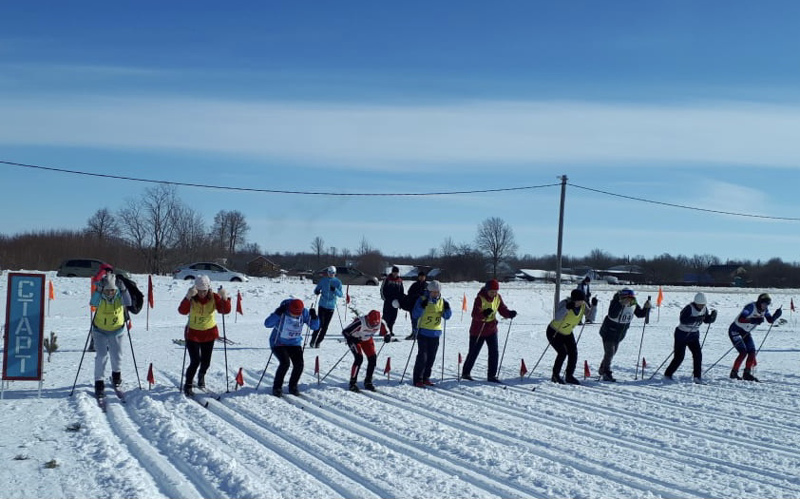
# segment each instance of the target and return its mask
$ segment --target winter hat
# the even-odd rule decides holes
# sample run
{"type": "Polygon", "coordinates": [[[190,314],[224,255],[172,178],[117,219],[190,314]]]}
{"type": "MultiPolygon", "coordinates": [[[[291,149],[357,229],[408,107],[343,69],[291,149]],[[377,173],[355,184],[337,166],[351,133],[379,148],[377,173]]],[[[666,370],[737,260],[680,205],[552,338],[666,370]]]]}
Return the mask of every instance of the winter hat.
{"type": "Polygon", "coordinates": [[[380,324],[381,318],[381,313],[376,310],[372,310],[367,314],[366,319],[368,326],[372,327],[376,327],[380,324]]]}
{"type": "Polygon", "coordinates": [[[760,303],[766,303],[767,305],[771,304],[771,299],[770,295],[766,293],[763,293],[758,296],[757,302],[760,303]]]}
{"type": "Polygon", "coordinates": [[[394,273],[399,273],[399,268],[397,266],[393,266],[391,272],[394,273]]]}
{"type": "Polygon", "coordinates": [[[700,305],[706,305],[707,303],[706,297],[704,293],[700,292],[698,292],[695,296],[693,302],[694,303],[700,305]]]}
{"type": "Polygon", "coordinates": [[[496,279],[492,279],[487,282],[485,286],[487,290],[495,290],[495,291],[499,290],[499,283],[496,279]]]}
{"type": "Polygon", "coordinates": [[[621,298],[631,297],[635,297],[635,294],[633,290],[629,288],[624,288],[618,292],[618,296],[621,298]]]}
{"type": "Polygon", "coordinates": [[[115,290],[115,292],[117,288],[116,283],[116,277],[113,273],[109,272],[104,276],[103,281],[103,290],[115,290]]]}
{"type": "Polygon", "coordinates": [[[304,310],[304,303],[299,299],[292,299],[289,304],[288,309],[291,315],[298,316],[302,314],[304,310]]]}
{"type": "Polygon", "coordinates": [[[425,271],[420,270],[418,273],[418,277],[425,277],[426,275],[425,271]]]}
{"type": "Polygon", "coordinates": [[[579,289],[575,289],[571,291],[570,298],[573,301],[585,301],[586,295],[585,297],[585,293],[581,290],[579,289]]]}
{"type": "Polygon", "coordinates": [[[338,272],[336,272],[336,267],[334,266],[329,266],[326,270],[327,274],[330,275],[334,275],[338,272]]]}
{"type": "Polygon", "coordinates": [[[437,292],[441,292],[441,285],[439,281],[435,280],[428,282],[427,287],[428,291],[431,292],[435,291],[437,292]]]}
{"type": "Polygon", "coordinates": [[[200,275],[195,278],[194,285],[195,289],[199,291],[206,290],[210,290],[210,280],[208,276],[204,275],[200,275]]]}

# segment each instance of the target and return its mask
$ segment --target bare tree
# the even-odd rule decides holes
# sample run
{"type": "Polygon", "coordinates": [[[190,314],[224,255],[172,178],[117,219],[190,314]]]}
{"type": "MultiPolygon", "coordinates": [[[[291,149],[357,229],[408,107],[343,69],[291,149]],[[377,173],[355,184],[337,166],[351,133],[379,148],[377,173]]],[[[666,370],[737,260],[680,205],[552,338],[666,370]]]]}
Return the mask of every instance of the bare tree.
{"type": "Polygon", "coordinates": [[[456,255],[458,251],[458,247],[457,246],[451,237],[447,237],[441,245],[440,248],[440,254],[442,258],[447,258],[456,255]]]}
{"type": "Polygon", "coordinates": [[[374,252],[376,251],[367,240],[366,237],[362,236],[362,239],[357,250],[356,249],[356,254],[359,258],[374,252]]]}
{"type": "Polygon", "coordinates": [[[228,256],[234,255],[239,246],[246,244],[246,235],[250,228],[245,219],[245,217],[240,211],[228,211],[222,210],[215,215],[211,233],[213,239],[228,256]]]}
{"type": "Polygon", "coordinates": [[[311,247],[312,251],[316,254],[317,261],[317,265],[321,264],[320,263],[321,257],[324,252],[324,240],[319,235],[312,240],[311,247]]]}
{"type": "Polygon", "coordinates": [[[141,253],[144,258],[147,272],[159,274],[165,270],[167,252],[175,242],[176,232],[176,222],[182,204],[178,198],[175,186],[161,184],[156,187],[147,189],[141,200],[128,200],[126,206],[120,210],[119,216],[122,233],[126,240],[141,253]]]}
{"type": "Polygon", "coordinates": [[[497,269],[500,262],[507,258],[514,257],[517,247],[511,227],[498,217],[493,217],[483,221],[479,226],[476,241],[477,248],[489,258],[492,268],[493,277],[497,278],[497,269]]]}
{"type": "Polygon", "coordinates": [[[171,262],[177,264],[195,260],[203,258],[209,247],[209,241],[206,234],[205,223],[201,215],[190,207],[182,205],[176,208],[175,222],[176,224],[174,249],[177,254],[176,259],[181,261],[171,262]]]}
{"type": "Polygon", "coordinates": [[[95,237],[101,242],[105,239],[118,237],[120,231],[120,227],[116,219],[113,215],[107,208],[97,210],[88,220],[86,232],[95,237]]]}

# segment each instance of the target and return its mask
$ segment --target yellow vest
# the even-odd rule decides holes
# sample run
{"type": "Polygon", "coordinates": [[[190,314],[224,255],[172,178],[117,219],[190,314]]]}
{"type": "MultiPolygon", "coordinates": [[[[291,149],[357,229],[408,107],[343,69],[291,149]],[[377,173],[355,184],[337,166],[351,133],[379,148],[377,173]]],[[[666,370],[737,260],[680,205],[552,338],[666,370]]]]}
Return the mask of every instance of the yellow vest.
{"type": "Polygon", "coordinates": [[[492,301],[487,300],[481,293],[479,296],[481,300],[481,309],[482,311],[488,308],[492,308],[492,312],[487,318],[484,315],[483,322],[491,322],[496,320],[497,311],[499,307],[500,299],[499,294],[494,297],[492,301]]]}
{"type": "Polygon", "coordinates": [[[194,330],[203,331],[211,329],[216,326],[215,315],[215,300],[213,296],[206,304],[201,303],[197,300],[191,300],[191,304],[189,318],[189,327],[194,330]]]}
{"type": "Polygon", "coordinates": [[[550,326],[559,333],[565,335],[571,334],[573,329],[579,324],[584,315],[585,308],[586,304],[583,304],[578,314],[575,314],[572,309],[568,309],[564,318],[558,321],[556,320],[551,321],[550,326]]]}
{"type": "Polygon", "coordinates": [[[93,323],[95,327],[103,331],[111,332],[116,331],[124,326],[124,307],[120,296],[117,294],[113,301],[109,301],[102,297],[99,302],[93,323]]]}
{"type": "Polygon", "coordinates": [[[429,300],[422,314],[418,320],[418,327],[429,330],[443,330],[442,322],[442,318],[444,307],[444,299],[440,298],[435,304],[429,300]]]}

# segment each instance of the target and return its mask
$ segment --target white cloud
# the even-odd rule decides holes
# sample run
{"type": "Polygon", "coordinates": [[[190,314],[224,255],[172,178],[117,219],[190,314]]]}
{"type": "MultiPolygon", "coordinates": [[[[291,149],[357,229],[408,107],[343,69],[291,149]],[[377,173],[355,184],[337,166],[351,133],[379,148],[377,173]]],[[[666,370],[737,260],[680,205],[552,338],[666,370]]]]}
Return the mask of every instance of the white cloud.
{"type": "Polygon", "coordinates": [[[603,104],[580,102],[471,102],[447,105],[355,105],[297,102],[256,102],[197,100],[178,98],[82,98],[0,99],[0,143],[20,145],[47,145],[145,149],[215,153],[358,169],[423,170],[434,165],[499,165],[530,169],[533,165],[574,163],[631,164],[697,162],[792,167],[800,166],[800,150],[796,146],[795,130],[800,129],[800,107],[742,103],[724,103],[669,105],[603,104]]]}

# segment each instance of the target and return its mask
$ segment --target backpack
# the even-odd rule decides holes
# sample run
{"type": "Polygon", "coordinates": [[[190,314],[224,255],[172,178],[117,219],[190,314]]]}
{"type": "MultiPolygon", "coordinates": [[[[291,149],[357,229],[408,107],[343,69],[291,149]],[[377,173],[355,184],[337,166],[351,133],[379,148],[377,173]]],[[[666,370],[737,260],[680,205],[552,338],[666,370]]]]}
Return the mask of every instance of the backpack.
{"type": "Polygon", "coordinates": [[[131,314],[138,314],[144,306],[144,295],[139,289],[134,281],[122,275],[117,274],[117,279],[122,281],[130,294],[132,304],[126,308],[131,314]]]}

